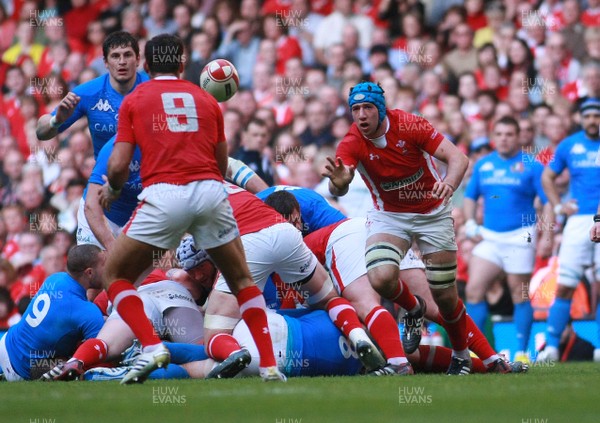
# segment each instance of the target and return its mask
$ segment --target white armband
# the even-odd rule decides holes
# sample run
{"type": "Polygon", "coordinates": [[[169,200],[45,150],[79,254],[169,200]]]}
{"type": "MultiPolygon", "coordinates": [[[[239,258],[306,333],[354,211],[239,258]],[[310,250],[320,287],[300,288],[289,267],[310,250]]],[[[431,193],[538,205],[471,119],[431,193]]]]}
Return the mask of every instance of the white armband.
{"type": "Polygon", "coordinates": [[[228,157],[228,168],[231,172],[231,181],[235,184],[245,189],[247,183],[252,177],[256,175],[254,171],[244,163],[242,161],[228,157]]]}

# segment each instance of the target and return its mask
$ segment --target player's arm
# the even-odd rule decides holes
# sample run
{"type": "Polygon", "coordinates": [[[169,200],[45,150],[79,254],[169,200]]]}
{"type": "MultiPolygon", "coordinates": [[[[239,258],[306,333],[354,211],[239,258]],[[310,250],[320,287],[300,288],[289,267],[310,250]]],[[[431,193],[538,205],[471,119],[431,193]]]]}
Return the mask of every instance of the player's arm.
{"type": "Polygon", "coordinates": [[[329,190],[332,195],[337,196],[343,196],[348,192],[349,186],[354,176],[355,170],[355,166],[348,166],[344,164],[341,158],[337,157],[335,160],[331,157],[327,157],[328,164],[325,167],[326,171],[321,176],[329,178],[329,190]]]}
{"type": "Polygon", "coordinates": [[[537,219],[543,223],[539,227],[540,235],[537,247],[537,255],[544,258],[552,257],[554,236],[554,216],[551,204],[547,202],[542,206],[541,213],[541,219],[537,219]]]}
{"type": "Polygon", "coordinates": [[[434,152],[433,156],[437,159],[447,164],[448,167],[444,181],[436,181],[432,190],[434,198],[442,198],[447,201],[458,187],[462,180],[467,169],[469,162],[468,158],[450,141],[445,136],[442,141],[434,152]]]}
{"type": "Polygon", "coordinates": [[[129,176],[129,165],[134,155],[135,144],[127,142],[116,142],[108,163],[107,176],[104,177],[105,183],[101,188],[99,196],[99,202],[103,209],[109,210],[111,205],[120,195],[121,191],[129,176]]]}
{"type": "Polygon", "coordinates": [[[560,197],[555,181],[559,175],[549,166],[546,166],[542,174],[542,186],[549,203],[551,204],[554,214],[564,214],[569,216],[577,212],[578,208],[574,201],[570,201],[562,205],[560,197]]]}
{"type": "Polygon", "coordinates": [[[220,173],[225,178],[227,173],[228,163],[228,148],[227,143],[223,141],[216,144],[215,151],[215,156],[220,173]]]}
{"type": "Polygon", "coordinates": [[[46,114],[40,117],[37,123],[36,130],[36,135],[39,140],[48,140],[54,138],[58,133],[59,128],[74,112],[80,100],[79,96],[73,92],[69,92],[61,101],[57,107],[55,115],[46,114]]]}
{"type": "Polygon", "coordinates": [[[594,220],[594,224],[591,229],[590,232],[590,238],[592,242],[596,242],[596,243],[600,242],[600,203],[599,203],[596,214],[593,218],[594,220]]]}
{"type": "Polygon", "coordinates": [[[268,184],[261,178],[249,167],[242,161],[229,157],[227,171],[225,176],[228,180],[254,194],[255,194],[268,188],[268,184]]]}
{"type": "Polygon", "coordinates": [[[84,204],[84,213],[90,228],[98,241],[104,246],[106,250],[109,250],[115,238],[109,226],[103,210],[100,204],[96,199],[100,196],[102,186],[95,183],[88,184],[86,200],[84,204]]]}

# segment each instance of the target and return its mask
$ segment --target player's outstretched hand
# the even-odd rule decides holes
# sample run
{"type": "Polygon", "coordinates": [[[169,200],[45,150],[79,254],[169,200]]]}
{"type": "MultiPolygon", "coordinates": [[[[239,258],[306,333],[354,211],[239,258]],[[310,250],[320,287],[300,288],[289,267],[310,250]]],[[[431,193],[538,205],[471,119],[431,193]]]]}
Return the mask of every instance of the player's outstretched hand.
{"type": "Polygon", "coordinates": [[[590,240],[597,243],[600,242],[600,222],[595,222],[590,231],[590,240]]]}
{"type": "Polygon", "coordinates": [[[436,181],[433,188],[432,193],[433,198],[438,199],[443,199],[445,205],[449,202],[454,192],[454,187],[447,183],[443,181],[436,181]]]}
{"type": "Polygon", "coordinates": [[[80,97],[73,92],[70,92],[62,99],[57,108],[56,115],[56,121],[59,123],[64,123],[73,113],[76,107],[80,100],[80,97]]]}
{"type": "Polygon", "coordinates": [[[108,179],[106,175],[102,175],[102,178],[105,183],[101,188],[98,194],[99,196],[99,202],[103,209],[110,211],[110,207],[112,203],[119,198],[120,191],[117,192],[111,188],[108,182],[108,179]]]}
{"type": "Polygon", "coordinates": [[[333,185],[339,189],[343,189],[345,187],[350,184],[354,176],[355,170],[355,166],[348,166],[344,165],[342,159],[338,157],[339,158],[334,159],[330,157],[325,158],[329,162],[325,166],[326,171],[321,175],[324,177],[328,177],[331,181],[333,185]]]}

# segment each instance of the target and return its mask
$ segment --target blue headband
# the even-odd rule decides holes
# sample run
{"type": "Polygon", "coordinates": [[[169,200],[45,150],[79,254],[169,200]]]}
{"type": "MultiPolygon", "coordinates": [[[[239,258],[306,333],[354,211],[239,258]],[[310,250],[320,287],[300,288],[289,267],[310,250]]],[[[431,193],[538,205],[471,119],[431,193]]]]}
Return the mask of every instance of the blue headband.
{"type": "Polygon", "coordinates": [[[378,85],[372,82],[361,82],[352,88],[348,99],[348,103],[351,109],[354,104],[366,102],[374,104],[377,107],[379,115],[379,124],[383,121],[386,115],[386,109],[384,93],[383,89],[378,85]]]}

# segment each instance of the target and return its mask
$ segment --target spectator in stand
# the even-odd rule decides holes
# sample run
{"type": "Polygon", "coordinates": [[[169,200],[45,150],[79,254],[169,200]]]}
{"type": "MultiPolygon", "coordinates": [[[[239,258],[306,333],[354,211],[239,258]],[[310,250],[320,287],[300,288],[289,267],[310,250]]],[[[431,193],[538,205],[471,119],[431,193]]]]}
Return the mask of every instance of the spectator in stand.
{"type": "MultiPolygon", "coordinates": [[[[586,58],[593,60],[600,60],[600,27],[590,27],[586,29],[584,37],[586,49],[586,58]]],[[[597,15],[600,16],[600,13],[597,15]]]]}
{"type": "MultiPolygon", "coordinates": [[[[505,8],[500,1],[493,1],[485,7],[485,26],[477,28],[471,25],[475,32],[473,44],[477,48],[479,48],[487,43],[493,43],[494,41],[499,35],[502,25],[505,21],[505,8]]],[[[480,2],[483,7],[482,2],[480,2]]]]}
{"type": "Polygon", "coordinates": [[[585,28],[581,22],[581,9],[579,0],[565,0],[563,4],[562,16],[564,25],[560,32],[564,37],[567,50],[571,52],[574,58],[579,61],[584,60],[586,53],[585,49],[584,34],[585,28]]]}
{"type": "Polygon", "coordinates": [[[228,144],[228,155],[232,156],[238,148],[241,141],[241,134],[243,126],[243,121],[242,114],[238,110],[233,108],[229,108],[223,113],[225,138],[228,144]]]}
{"type": "Polygon", "coordinates": [[[228,58],[237,68],[240,81],[240,87],[246,89],[252,89],[252,71],[258,54],[260,39],[254,32],[252,28],[252,24],[246,20],[239,20],[234,22],[227,28],[226,35],[218,49],[217,56],[228,58]]]}
{"type": "Polygon", "coordinates": [[[323,16],[311,10],[311,2],[307,0],[291,0],[289,12],[291,17],[293,17],[293,21],[289,27],[289,35],[295,37],[300,44],[303,56],[302,59],[303,63],[308,66],[314,66],[316,62],[315,50],[313,44],[314,35],[323,17],[323,16]]]}
{"type": "Polygon", "coordinates": [[[21,181],[17,187],[17,197],[20,204],[24,207],[25,213],[30,214],[35,214],[40,212],[45,206],[45,201],[44,196],[45,192],[42,182],[30,179],[25,180],[21,181]]]}
{"type": "Polygon", "coordinates": [[[4,158],[2,168],[5,179],[3,182],[3,186],[0,191],[1,205],[5,207],[16,203],[18,199],[17,190],[18,192],[18,185],[22,178],[22,171],[24,163],[24,159],[22,155],[18,150],[12,149],[7,152],[4,158]]]}
{"type": "Polygon", "coordinates": [[[477,96],[478,90],[475,75],[471,72],[465,72],[458,77],[458,95],[462,102],[460,110],[467,120],[472,120],[479,114],[479,105],[477,101],[477,96]]]}
{"type": "Polygon", "coordinates": [[[299,136],[303,146],[314,145],[321,147],[325,145],[332,146],[335,140],[331,132],[330,121],[330,116],[324,103],[320,100],[315,98],[309,101],[306,108],[306,111],[308,126],[304,132],[299,136]]]}
{"type": "Polygon", "coordinates": [[[533,123],[530,117],[523,117],[518,120],[518,129],[519,127],[518,143],[523,153],[535,156],[539,150],[536,149],[535,144],[535,132],[533,123]]]}
{"type": "Polygon", "coordinates": [[[124,9],[121,14],[121,22],[122,20],[123,31],[129,32],[135,39],[139,40],[146,37],[147,31],[144,25],[143,15],[142,14],[139,7],[134,5],[131,5],[124,9]]]}
{"type": "Polygon", "coordinates": [[[247,165],[270,186],[275,185],[275,173],[270,158],[265,154],[265,150],[268,145],[268,141],[270,137],[267,125],[264,121],[257,118],[252,118],[242,134],[241,146],[233,156],[247,165]]]}
{"type": "Polygon", "coordinates": [[[427,105],[441,106],[444,93],[444,89],[442,77],[433,71],[425,71],[421,77],[422,83],[421,98],[419,102],[419,110],[422,114],[424,109],[427,105]]]}
{"type": "Polygon", "coordinates": [[[561,89],[567,84],[576,80],[580,71],[580,63],[575,59],[567,48],[565,36],[561,33],[551,33],[548,38],[547,42],[546,55],[556,63],[558,64],[558,68],[556,77],[561,89]]]}
{"type": "Polygon", "coordinates": [[[128,3],[124,0],[108,0],[108,6],[102,10],[98,17],[99,20],[102,24],[102,26],[107,34],[117,31],[121,30],[121,15],[124,10],[128,7],[128,3]]]}
{"type": "Polygon", "coordinates": [[[193,11],[189,5],[183,3],[181,4],[177,4],[173,9],[173,19],[176,25],[177,29],[175,33],[184,43],[185,46],[189,47],[191,39],[193,29],[191,23],[193,11]]]}
{"type": "Polygon", "coordinates": [[[22,234],[27,228],[27,221],[25,217],[24,211],[22,206],[18,204],[14,204],[12,205],[4,206],[1,211],[2,218],[6,232],[5,242],[2,251],[2,256],[9,259],[19,250],[18,242],[22,234]]]}
{"type": "Polygon", "coordinates": [[[561,91],[562,95],[571,102],[580,101],[585,97],[590,97],[595,98],[600,97],[600,61],[592,60],[584,64],[581,70],[580,77],[576,80],[565,85],[561,91]]]}
{"type": "Polygon", "coordinates": [[[171,34],[175,34],[178,28],[176,22],[170,18],[169,6],[166,0],[149,0],[148,7],[148,16],[144,21],[144,26],[147,32],[147,38],[152,38],[157,35],[165,33],[171,34]]]}
{"type": "Polygon", "coordinates": [[[31,25],[29,20],[30,19],[19,21],[16,32],[16,40],[11,47],[6,50],[2,56],[2,61],[11,64],[17,64],[20,58],[27,56],[31,58],[36,66],[39,64],[44,50],[44,46],[35,42],[35,27],[31,25]]]}
{"type": "Polygon", "coordinates": [[[71,7],[64,15],[64,24],[67,36],[79,40],[84,40],[86,36],[88,24],[96,19],[100,13],[100,9],[106,4],[103,2],[92,2],[88,0],[71,0],[71,7]]]}
{"type": "Polygon", "coordinates": [[[0,38],[0,56],[10,47],[17,27],[16,23],[7,13],[6,8],[3,2],[0,2],[0,33],[2,33],[2,38],[0,38]]]}
{"type": "Polygon", "coordinates": [[[476,70],[477,66],[477,51],[473,46],[473,31],[466,22],[456,25],[452,32],[452,45],[455,47],[444,57],[444,63],[451,76],[456,77],[463,73],[468,71],[472,72],[476,70]]]}
{"type": "Polygon", "coordinates": [[[360,37],[360,47],[367,49],[371,47],[371,39],[374,26],[372,20],[365,16],[354,13],[353,8],[355,2],[352,0],[334,0],[334,10],[322,20],[317,28],[313,41],[317,56],[318,63],[327,63],[326,59],[328,48],[335,44],[341,43],[343,38],[343,28],[348,24],[354,25],[358,30],[360,37]]]}
{"type": "Polygon", "coordinates": [[[265,38],[274,42],[276,46],[277,50],[275,67],[275,71],[279,74],[283,74],[285,70],[285,66],[287,61],[292,58],[297,58],[302,59],[302,50],[298,41],[295,37],[289,36],[287,26],[281,19],[281,18],[274,14],[269,14],[263,18],[263,23],[262,28],[265,38]]]}
{"type": "Polygon", "coordinates": [[[205,66],[213,57],[213,53],[209,35],[201,31],[197,31],[191,34],[190,59],[186,64],[186,67],[184,73],[184,79],[185,79],[195,84],[199,85],[200,75],[205,66]]]}

